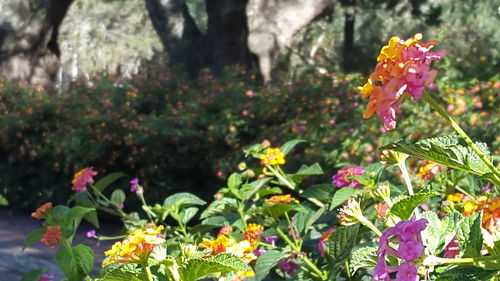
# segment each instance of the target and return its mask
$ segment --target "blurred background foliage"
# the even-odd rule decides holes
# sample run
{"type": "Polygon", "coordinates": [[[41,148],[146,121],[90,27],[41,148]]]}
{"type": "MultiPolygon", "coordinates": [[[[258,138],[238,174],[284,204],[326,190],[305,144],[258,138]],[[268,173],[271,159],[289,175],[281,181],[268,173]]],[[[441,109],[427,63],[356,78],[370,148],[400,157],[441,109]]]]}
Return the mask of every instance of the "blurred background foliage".
{"type": "MultiPolygon", "coordinates": [[[[274,71],[277,78],[271,87],[264,87],[255,72],[248,72],[237,66],[231,67],[220,77],[214,77],[208,70],[195,80],[189,79],[169,67],[160,42],[149,20],[143,1],[123,0],[106,1],[78,0],[72,6],[61,27],[59,38],[64,73],[78,78],[58,94],[18,82],[0,80],[0,194],[5,194],[12,206],[26,212],[48,200],[58,203],[68,198],[73,173],[86,166],[94,166],[100,175],[117,170],[140,177],[153,203],[175,191],[191,191],[205,198],[223,184],[223,180],[244,160],[242,151],[245,146],[267,139],[276,147],[295,137],[308,141],[289,157],[290,169],[295,170],[293,156],[307,165],[319,161],[325,171],[325,176],[312,179],[318,183],[329,182],[332,175],[339,166],[349,163],[358,165],[378,160],[378,147],[401,138],[416,139],[451,133],[445,123],[439,121],[423,102],[406,102],[398,118],[398,130],[383,134],[380,130],[381,124],[377,117],[367,120],[360,119],[366,103],[354,89],[363,83],[376,62],[375,57],[390,36],[411,37],[418,31],[424,34],[424,41],[439,40],[438,49],[447,49],[448,56],[435,66],[440,69],[434,94],[474,137],[489,144],[494,153],[499,153],[500,135],[498,110],[500,85],[498,43],[500,39],[498,6],[495,1],[409,0],[359,0],[339,1],[296,35],[289,47],[283,50],[274,71]]],[[[207,21],[203,0],[187,0],[189,10],[201,30],[206,29],[207,21]]],[[[125,180],[120,186],[128,188],[125,180]]],[[[416,170],[418,163],[411,163],[416,170]]]]}

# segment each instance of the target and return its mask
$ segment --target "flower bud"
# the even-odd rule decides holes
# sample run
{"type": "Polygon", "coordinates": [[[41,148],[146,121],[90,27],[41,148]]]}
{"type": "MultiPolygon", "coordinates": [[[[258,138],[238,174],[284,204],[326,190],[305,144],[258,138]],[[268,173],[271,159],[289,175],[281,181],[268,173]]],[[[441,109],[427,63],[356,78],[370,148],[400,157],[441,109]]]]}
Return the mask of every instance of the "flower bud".
{"type": "Polygon", "coordinates": [[[384,163],[397,164],[398,162],[406,160],[408,157],[408,155],[403,153],[391,150],[382,150],[380,157],[382,163],[383,162],[384,163]]]}

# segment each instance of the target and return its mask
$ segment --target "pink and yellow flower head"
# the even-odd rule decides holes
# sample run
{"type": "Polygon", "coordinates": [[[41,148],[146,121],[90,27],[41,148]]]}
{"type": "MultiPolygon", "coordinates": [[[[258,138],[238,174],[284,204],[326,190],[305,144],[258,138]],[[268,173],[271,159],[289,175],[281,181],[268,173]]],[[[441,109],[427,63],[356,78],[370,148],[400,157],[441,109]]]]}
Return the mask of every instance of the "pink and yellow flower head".
{"type": "Polygon", "coordinates": [[[263,233],[264,227],[258,224],[252,223],[251,223],[245,228],[245,232],[243,233],[242,240],[244,240],[249,241],[252,247],[253,247],[252,251],[256,249],[258,245],[260,238],[262,231],[263,233]]]}
{"type": "Polygon", "coordinates": [[[436,163],[429,161],[425,164],[425,165],[419,168],[419,171],[417,176],[423,179],[424,180],[432,180],[437,173],[439,172],[439,165],[436,163]]]}
{"type": "Polygon", "coordinates": [[[145,230],[139,229],[128,235],[126,239],[121,242],[116,242],[112,247],[112,248],[104,253],[108,257],[103,261],[103,266],[110,264],[111,262],[126,263],[142,263],[146,262],[154,247],[165,242],[165,241],[161,236],[161,232],[163,229],[163,225],[156,228],[146,228],[145,230]]]}
{"type": "Polygon", "coordinates": [[[260,155],[261,163],[264,165],[282,165],[286,163],[285,159],[284,158],[285,154],[280,151],[280,148],[274,148],[268,147],[265,154],[260,155]]]}
{"type": "Polygon", "coordinates": [[[46,214],[48,213],[52,210],[53,206],[51,202],[48,202],[38,208],[37,209],[36,211],[31,214],[32,217],[38,219],[43,219],[46,214]]]}
{"type": "Polygon", "coordinates": [[[396,126],[396,111],[400,107],[402,93],[409,93],[415,101],[420,99],[425,87],[429,86],[435,79],[437,72],[436,70],[431,70],[430,65],[433,60],[439,60],[445,55],[446,51],[430,52],[436,42],[423,43],[419,41],[423,38],[422,34],[418,33],[414,37],[404,41],[397,37],[392,37],[384,48],[383,46],[377,59],[378,63],[366,84],[358,88],[364,98],[370,98],[367,108],[363,115],[363,118],[370,118],[375,112],[379,115],[383,123],[386,130],[393,130],[396,126]]]}
{"type": "Polygon", "coordinates": [[[60,226],[47,226],[47,228],[45,234],[41,237],[41,242],[49,246],[53,247],[60,241],[62,237],[61,228],[60,226]]]}
{"type": "Polygon", "coordinates": [[[332,184],[336,185],[338,187],[347,187],[362,188],[363,186],[357,181],[352,178],[352,177],[357,176],[361,176],[364,172],[364,168],[359,166],[348,166],[341,168],[332,178],[332,184]]]}
{"type": "Polygon", "coordinates": [[[267,199],[265,199],[265,202],[269,202],[277,204],[290,204],[288,203],[295,202],[297,203],[300,202],[289,194],[284,194],[286,195],[276,195],[271,197],[267,199]]]}
{"type": "Polygon", "coordinates": [[[93,171],[93,167],[88,167],[81,170],[75,174],[71,184],[73,184],[72,189],[73,190],[79,193],[82,192],[86,191],[86,184],[89,183],[93,183],[94,181],[93,176],[97,175],[97,172],[93,171]]]}

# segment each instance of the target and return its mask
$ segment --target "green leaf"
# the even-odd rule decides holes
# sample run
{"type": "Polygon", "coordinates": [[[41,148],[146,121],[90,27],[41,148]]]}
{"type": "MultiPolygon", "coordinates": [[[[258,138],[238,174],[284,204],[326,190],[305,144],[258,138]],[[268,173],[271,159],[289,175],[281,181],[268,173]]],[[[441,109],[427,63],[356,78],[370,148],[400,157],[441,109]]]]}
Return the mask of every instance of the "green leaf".
{"type": "Polygon", "coordinates": [[[101,192],[110,185],[114,182],[122,177],[126,176],[126,174],[120,172],[117,172],[109,174],[108,175],[101,179],[97,181],[94,185],[95,188],[101,192]]]}
{"type": "Polygon", "coordinates": [[[262,188],[265,184],[271,180],[271,178],[265,178],[257,180],[256,180],[248,184],[244,184],[240,190],[241,198],[239,199],[243,200],[246,200],[250,198],[262,188]]]}
{"type": "Polygon", "coordinates": [[[255,270],[255,281],[260,281],[264,279],[269,273],[271,269],[275,267],[278,263],[279,261],[285,257],[285,254],[279,251],[275,250],[269,250],[257,258],[255,266],[254,268],[255,270]]]}
{"type": "Polygon", "coordinates": [[[204,205],[207,203],[206,202],[191,193],[181,192],[182,193],[177,193],[170,196],[165,199],[163,206],[166,208],[170,208],[174,206],[195,205],[204,205]]]}
{"type": "Polygon", "coordinates": [[[424,192],[420,193],[416,193],[412,195],[404,197],[395,203],[389,211],[388,215],[394,215],[398,217],[402,220],[408,220],[416,207],[420,204],[426,199],[430,197],[439,195],[439,193],[433,192],[424,192]]]}
{"type": "Polygon", "coordinates": [[[242,183],[243,182],[241,176],[237,173],[232,173],[228,179],[228,188],[231,190],[236,189],[240,188],[239,187],[242,183]]]}
{"type": "Polygon", "coordinates": [[[296,140],[291,140],[285,143],[280,147],[280,151],[285,155],[286,155],[298,144],[307,141],[303,140],[295,139],[296,140]]]}
{"type": "Polygon", "coordinates": [[[224,216],[210,216],[202,221],[202,224],[208,225],[219,226],[224,226],[230,223],[229,222],[224,216]]]}
{"type": "Polygon", "coordinates": [[[8,201],[4,196],[0,194],[0,206],[7,206],[9,205],[8,201]]]}
{"type": "Polygon", "coordinates": [[[194,207],[189,207],[187,208],[182,210],[181,213],[181,218],[183,223],[186,224],[195,216],[199,209],[200,208],[194,207]]]}
{"type": "Polygon", "coordinates": [[[26,238],[23,244],[22,251],[34,243],[38,241],[42,238],[46,231],[44,228],[38,228],[34,230],[26,237],[26,238]]]}
{"type": "Polygon", "coordinates": [[[261,189],[257,191],[257,193],[260,198],[264,197],[268,195],[275,194],[279,194],[283,193],[282,189],[278,187],[266,187],[261,189]]]}
{"type": "Polygon", "coordinates": [[[359,229],[359,223],[351,226],[342,226],[336,230],[332,232],[329,238],[325,243],[325,256],[327,260],[332,267],[337,267],[342,264],[351,254],[353,248],[356,241],[356,237],[359,229]]]}
{"type": "Polygon", "coordinates": [[[56,253],[55,258],[59,266],[68,279],[68,281],[81,281],[92,269],[94,258],[93,251],[87,246],[80,244],[76,246],[71,248],[60,248],[56,253]]]}
{"type": "Polygon", "coordinates": [[[119,207],[120,206],[125,202],[126,196],[126,195],[123,190],[119,189],[115,189],[111,195],[110,201],[114,204],[119,207]]]}
{"type": "Polygon", "coordinates": [[[97,228],[99,228],[99,221],[96,210],[92,210],[84,215],[84,219],[90,223],[97,228]]]}
{"type": "Polygon", "coordinates": [[[238,203],[236,199],[227,197],[221,198],[223,199],[213,201],[200,215],[200,219],[204,219],[224,212],[231,209],[235,210],[237,207],[238,203]]]}
{"type": "Polygon", "coordinates": [[[332,197],[337,190],[335,186],[330,184],[321,184],[310,187],[300,194],[301,197],[308,198],[313,198],[321,201],[325,203],[327,202],[330,203],[332,197]]]}
{"type": "Polygon", "coordinates": [[[483,240],[481,230],[481,226],[482,214],[483,213],[479,212],[463,219],[458,228],[457,238],[460,249],[459,257],[475,257],[480,256],[480,252],[482,247],[483,240]]]}
{"type": "Polygon", "coordinates": [[[241,260],[241,259],[234,255],[226,253],[222,253],[210,258],[197,258],[191,259],[183,263],[179,270],[181,280],[186,281],[195,281],[200,279],[210,274],[220,273],[224,273],[236,270],[248,271],[252,269],[241,260]]]}
{"type": "Polygon", "coordinates": [[[263,207],[263,211],[271,216],[276,219],[278,218],[287,212],[294,210],[295,211],[305,211],[305,210],[301,205],[292,203],[287,204],[277,203],[272,203],[266,202],[263,207]]]}
{"type": "Polygon", "coordinates": [[[357,195],[363,192],[363,189],[359,189],[347,187],[343,187],[345,188],[338,189],[335,193],[331,201],[330,210],[331,210],[345,203],[348,199],[357,195]]]}
{"type": "MultiPolygon", "coordinates": [[[[390,149],[410,155],[421,159],[425,159],[457,169],[461,170],[481,176],[488,174],[491,172],[488,167],[470,147],[465,142],[459,135],[452,135],[450,136],[446,136],[421,140],[415,143],[408,143],[402,140],[386,146],[381,149],[390,149]]],[[[475,143],[476,145],[486,157],[489,157],[489,151],[486,144],[482,143],[475,143]]]]}
{"type": "Polygon", "coordinates": [[[316,211],[314,210],[309,210],[306,212],[301,212],[297,213],[294,217],[295,218],[294,222],[296,229],[299,233],[300,234],[307,232],[307,231],[321,216],[325,211],[326,209],[324,206],[316,211]]]}
{"type": "Polygon", "coordinates": [[[141,274],[138,273],[124,268],[125,266],[120,265],[115,268],[109,269],[107,268],[112,266],[110,265],[109,265],[105,267],[106,271],[102,280],[103,281],[142,281],[146,279],[141,278],[141,274]]]}
{"type": "Polygon", "coordinates": [[[368,246],[357,249],[353,252],[351,256],[350,264],[353,275],[359,268],[371,269],[375,267],[379,258],[376,252],[377,252],[378,247],[374,246],[368,246]]]}
{"type": "Polygon", "coordinates": [[[34,269],[23,275],[20,281],[38,281],[43,275],[49,271],[48,269],[34,269]]]}
{"type": "Polygon", "coordinates": [[[321,167],[318,163],[314,163],[312,166],[302,165],[298,171],[293,175],[297,176],[302,176],[317,175],[321,175],[324,173],[321,167]]]}
{"type": "Polygon", "coordinates": [[[443,251],[446,246],[454,237],[456,233],[456,227],[462,218],[462,216],[458,213],[451,213],[446,216],[443,220],[440,220],[435,212],[427,212],[422,212],[421,217],[427,219],[428,223],[426,229],[422,233],[422,239],[425,246],[426,244],[426,253],[429,255],[437,255],[443,251]]]}

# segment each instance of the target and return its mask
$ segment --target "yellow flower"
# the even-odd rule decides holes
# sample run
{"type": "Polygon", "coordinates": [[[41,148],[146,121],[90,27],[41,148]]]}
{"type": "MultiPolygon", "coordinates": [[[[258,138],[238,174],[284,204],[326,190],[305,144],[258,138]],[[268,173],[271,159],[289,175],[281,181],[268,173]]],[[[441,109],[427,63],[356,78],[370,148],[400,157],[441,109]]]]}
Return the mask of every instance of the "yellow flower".
{"type": "Polygon", "coordinates": [[[377,61],[380,61],[386,59],[392,59],[397,57],[400,53],[400,51],[403,47],[402,45],[398,44],[401,39],[398,37],[391,37],[387,45],[383,47],[382,48],[378,57],[377,56],[377,61]]]}
{"type": "Polygon", "coordinates": [[[259,239],[260,241],[260,236],[264,229],[264,227],[258,224],[253,223],[249,223],[244,232],[241,240],[250,242],[250,246],[252,247],[250,251],[252,251],[256,249],[258,245],[259,239]]]}
{"type": "Polygon", "coordinates": [[[284,194],[286,195],[275,195],[268,199],[265,199],[265,202],[271,202],[277,204],[279,203],[284,204],[288,204],[293,201],[297,203],[300,202],[297,200],[289,194],[284,194]]]}
{"type": "Polygon", "coordinates": [[[236,242],[234,239],[230,238],[225,235],[220,235],[218,236],[217,236],[216,240],[211,240],[204,238],[202,240],[203,242],[198,245],[199,247],[206,248],[211,250],[213,254],[218,254],[226,251],[226,248],[231,246],[235,244],[236,242]]]}
{"type": "Polygon", "coordinates": [[[150,254],[155,246],[164,243],[164,239],[159,236],[164,227],[160,225],[157,229],[148,228],[143,231],[142,229],[137,230],[130,234],[129,234],[127,238],[121,242],[117,242],[111,247],[113,248],[103,253],[108,257],[102,262],[104,267],[112,262],[127,263],[141,263],[146,262],[150,254]]]}
{"type": "Polygon", "coordinates": [[[471,201],[469,201],[465,203],[463,207],[463,213],[466,215],[471,215],[478,207],[478,206],[475,202],[471,201]]]}
{"type": "Polygon", "coordinates": [[[261,163],[265,165],[281,165],[285,164],[284,153],[280,152],[280,148],[269,148],[266,150],[266,154],[264,154],[260,155],[261,163]]]}
{"type": "Polygon", "coordinates": [[[447,196],[447,200],[451,202],[459,203],[460,202],[464,199],[464,194],[460,193],[456,193],[454,194],[450,194],[447,196]]]}

